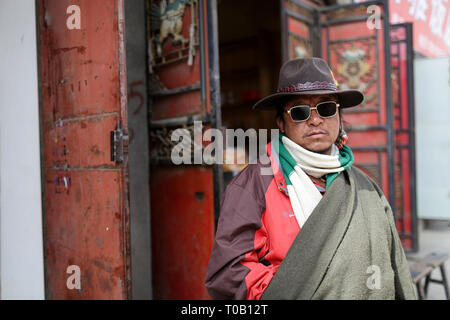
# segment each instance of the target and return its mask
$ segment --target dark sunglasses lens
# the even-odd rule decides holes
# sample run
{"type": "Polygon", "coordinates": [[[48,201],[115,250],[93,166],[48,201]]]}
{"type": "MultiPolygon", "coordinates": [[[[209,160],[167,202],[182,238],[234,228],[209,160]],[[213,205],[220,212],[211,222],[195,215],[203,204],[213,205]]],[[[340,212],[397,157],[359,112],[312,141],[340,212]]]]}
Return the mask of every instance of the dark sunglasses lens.
{"type": "Polygon", "coordinates": [[[317,106],[317,110],[320,116],[323,117],[330,117],[335,115],[337,110],[337,106],[336,103],[330,102],[325,102],[327,103],[323,103],[317,106]]]}
{"type": "Polygon", "coordinates": [[[307,120],[310,114],[310,110],[309,106],[296,106],[292,108],[290,113],[293,120],[296,121],[302,121],[307,120]]]}

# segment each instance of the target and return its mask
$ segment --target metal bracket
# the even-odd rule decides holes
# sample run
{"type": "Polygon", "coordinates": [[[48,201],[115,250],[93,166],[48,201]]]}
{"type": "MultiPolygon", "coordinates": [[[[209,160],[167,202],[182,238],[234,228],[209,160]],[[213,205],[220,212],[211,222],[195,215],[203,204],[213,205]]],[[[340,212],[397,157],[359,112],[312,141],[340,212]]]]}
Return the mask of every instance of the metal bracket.
{"type": "Polygon", "coordinates": [[[115,128],[116,129],[110,132],[110,156],[112,162],[119,163],[123,163],[125,159],[124,154],[128,152],[128,146],[129,136],[125,134],[123,128],[122,130],[121,126],[119,122],[115,128]]]}

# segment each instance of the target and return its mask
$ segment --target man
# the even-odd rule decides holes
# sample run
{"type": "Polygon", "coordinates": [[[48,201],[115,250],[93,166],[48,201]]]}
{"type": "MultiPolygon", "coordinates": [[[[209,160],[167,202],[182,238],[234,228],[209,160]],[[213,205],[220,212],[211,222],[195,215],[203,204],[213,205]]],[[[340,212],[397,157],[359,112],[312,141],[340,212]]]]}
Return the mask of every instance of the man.
{"type": "Polygon", "coordinates": [[[258,101],[253,108],[257,110],[277,108],[277,124],[281,132],[278,139],[273,139],[265,148],[271,164],[256,163],[248,166],[230,182],[223,197],[216,237],[207,271],[206,286],[211,297],[218,299],[416,299],[415,293],[404,252],[396,228],[392,211],[380,188],[362,172],[353,166],[353,153],[345,144],[346,136],[342,128],[340,109],[357,106],[364,98],[362,93],[356,90],[339,91],[332,73],[326,62],[318,58],[288,60],[281,68],[278,92],[258,101]],[[266,174],[269,167],[271,175],[266,174]]]}

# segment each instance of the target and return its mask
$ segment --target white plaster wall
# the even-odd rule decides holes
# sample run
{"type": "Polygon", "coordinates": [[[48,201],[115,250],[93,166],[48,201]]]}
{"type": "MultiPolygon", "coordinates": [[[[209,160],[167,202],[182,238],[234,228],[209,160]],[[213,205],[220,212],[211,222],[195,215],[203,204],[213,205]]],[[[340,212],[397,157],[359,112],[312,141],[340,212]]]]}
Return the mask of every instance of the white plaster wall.
{"type": "Polygon", "coordinates": [[[0,283],[1,287],[0,294],[1,299],[44,299],[43,245],[42,228],[40,161],[39,118],[37,60],[35,1],[27,0],[0,0],[0,7],[0,283]]]}
{"type": "Polygon", "coordinates": [[[414,59],[415,99],[416,144],[417,200],[418,217],[424,219],[450,220],[450,142],[450,56],[445,58],[419,59],[414,59]]]}

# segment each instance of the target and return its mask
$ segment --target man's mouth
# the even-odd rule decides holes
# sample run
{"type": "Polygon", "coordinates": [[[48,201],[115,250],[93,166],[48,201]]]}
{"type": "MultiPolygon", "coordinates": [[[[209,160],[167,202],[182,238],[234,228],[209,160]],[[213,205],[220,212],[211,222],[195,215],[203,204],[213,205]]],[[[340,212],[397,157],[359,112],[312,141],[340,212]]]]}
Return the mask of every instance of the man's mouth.
{"type": "Polygon", "coordinates": [[[318,138],[323,136],[327,134],[325,131],[320,130],[317,130],[313,131],[307,134],[307,137],[312,138],[318,138]]]}

